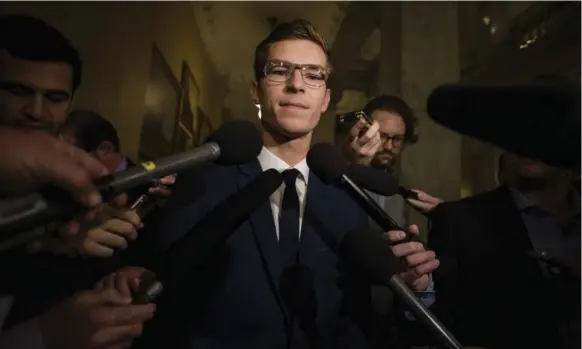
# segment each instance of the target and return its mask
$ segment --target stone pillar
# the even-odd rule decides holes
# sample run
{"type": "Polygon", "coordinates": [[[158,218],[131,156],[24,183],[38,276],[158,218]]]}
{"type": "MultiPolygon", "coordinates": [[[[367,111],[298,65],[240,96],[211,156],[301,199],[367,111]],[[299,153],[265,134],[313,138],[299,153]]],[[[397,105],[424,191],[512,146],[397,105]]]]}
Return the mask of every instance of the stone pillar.
{"type": "Polygon", "coordinates": [[[401,95],[401,82],[402,56],[401,52],[402,42],[402,2],[390,2],[379,2],[380,12],[380,20],[379,22],[381,34],[381,49],[378,58],[378,72],[377,91],[376,95],[386,94],[397,95],[401,95]]]}
{"type": "MultiPolygon", "coordinates": [[[[426,114],[426,101],[431,91],[440,84],[458,81],[460,77],[458,15],[458,2],[402,2],[401,39],[401,95],[410,105],[419,119],[418,128],[419,142],[406,149],[401,161],[401,181],[406,186],[423,190],[446,201],[459,199],[461,191],[461,136],[433,122],[426,114]]],[[[410,221],[419,225],[422,235],[426,234],[428,226],[425,218],[411,209],[410,221]]]]}
{"type": "MultiPolygon", "coordinates": [[[[375,91],[374,96],[386,94],[400,96],[402,96],[401,92],[402,58],[401,50],[402,44],[402,2],[395,2],[389,1],[379,3],[380,13],[379,23],[381,34],[381,49],[378,58],[378,68],[377,91],[375,91]]],[[[393,172],[396,176],[400,176],[400,160],[394,165],[393,172]]]]}

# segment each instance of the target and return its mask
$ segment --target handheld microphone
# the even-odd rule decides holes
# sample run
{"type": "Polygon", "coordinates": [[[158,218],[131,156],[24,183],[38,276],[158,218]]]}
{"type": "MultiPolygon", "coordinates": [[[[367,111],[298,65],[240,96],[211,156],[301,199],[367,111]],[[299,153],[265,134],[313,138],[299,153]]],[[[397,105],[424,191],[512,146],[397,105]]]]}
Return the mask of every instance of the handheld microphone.
{"type": "MultiPolygon", "coordinates": [[[[167,283],[171,281],[175,289],[179,289],[184,281],[184,277],[192,276],[192,271],[205,262],[215,251],[249,216],[256,209],[267,200],[272,193],[283,183],[283,177],[276,169],[270,169],[258,175],[242,189],[230,195],[218,204],[181,238],[174,242],[165,253],[167,257],[159,274],[161,279],[167,283]]],[[[134,298],[134,302],[150,301],[157,298],[163,289],[161,281],[151,279],[143,283],[143,287],[134,298]]]]}
{"type": "Polygon", "coordinates": [[[282,174],[273,168],[258,175],[242,189],[230,195],[218,204],[181,238],[174,242],[165,253],[167,257],[163,264],[164,270],[160,271],[160,280],[171,280],[174,286],[182,283],[185,277],[190,277],[195,269],[201,266],[231,235],[257,208],[268,200],[271,194],[279,188],[283,181],[282,174]]]}
{"type": "Polygon", "coordinates": [[[434,315],[430,310],[429,311],[416,296],[404,283],[397,275],[399,271],[399,263],[388,244],[378,235],[367,229],[362,231],[354,230],[347,233],[344,237],[340,244],[340,257],[357,267],[368,276],[373,283],[380,284],[388,287],[407,305],[414,316],[438,336],[439,340],[449,349],[462,349],[463,347],[458,341],[434,315]]]}
{"type": "MultiPolygon", "coordinates": [[[[187,288],[188,284],[200,271],[199,267],[203,265],[212,255],[258,207],[268,202],[270,195],[282,185],[283,179],[281,174],[273,168],[258,175],[240,190],[230,195],[219,203],[182,237],[174,242],[165,253],[165,259],[157,273],[160,279],[150,283],[150,288],[155,288],[163,283],[165,287],[165,296],[159,300],[159,307],[155,317],[150,324],[152,331],[145,331],[140,340],[149,343],[153,347],[168,345],[167,339],[163,334],[171,332],[180,334],[186,331],[189,324],[188,315],[176,316],[175,312],[191,311],[192,305],[187,302],[195,302],[199,300],[191,295],[197,292],[187,288]],[[158,343],[163,337],[164,343],[158,343]]],[[[172,337],[173,341],[180,342],[180,338],[172,337]]]]}
{"type": "MultiPolygon", "coordinates": [[[[145,272],[141,275],[138,290],[133,293],[133,299],[132,304],[147,304],[156,301],[161,295],[164,289],[162,284],[155,279],[155,274],[149,272],[145,272]]],[[[156,199],[150,194],[146,193],[137,198],[131,206],[131,209],[135,211],[142,221],[157,205],[156,199]]]]}
{"type": "MultiPolygon", "coordinates": [[[[143,185],[151,182],[153,178],[159,178],[211,161],[221,164],[236,164],[249,161],[257,157],[262,148],[262,140],[259,132],[252,123],[244,121],[235,121],[224,125],[209,136],[207,142],[201,146],[191,150],[166,157],[159,160],[146,162],[122,172],[114,173],[96,180],[95,185],[106,200],[136,186],[143,185]]],[[[39,192],[28,196],[0,201],[0,250],[4,250],[18,244],[34,238],[37,234],[27,233],[33,228],[45,225],[51,222],[70,219],[82,209],[70,197],[66,192],[55,187],[46,187],[39,192]]]]}
{"type": "Polygon", "coordinates": [[[429,117],[437,123],[457,132],[500,147],[527,157],[540,160],[552,165],[580,171],[581,144],[580,121],[581,94],[580,85],[546,82],[540,80],[536,84],[499,86],[491,85],[459,84],[444,84],[432,91],[427,101],[427,110],[429,117]]]}
{"type": "Polygon", "coordinates": [[[360,205],[366,212],[384,231],[395,230],[401,230],[407,233],[406,241],[415,241],[420,242],[419,237],[409,232],[404,228],[399,226],[395,219],[393,218],[372,199],[369,194],[360,188],[360,185],[365,188],[382,195],[389,196],[396,194],[398,190],[398,182],[388,174],[363,165],[349,165],[336,148],[332,145],[328,143],[317,143],[309,152],[307,156],[307,162],[309,167],[324,183],[339,185],[347,191],[360,205]]]}
{"type": "Polygon", "coordinates": [[[405,199],[412,199],[419,200],[419,196],[418,193],[412,190],[402,186],[399,186],[398,189],[398,194],[404,198],[405,199]]]}

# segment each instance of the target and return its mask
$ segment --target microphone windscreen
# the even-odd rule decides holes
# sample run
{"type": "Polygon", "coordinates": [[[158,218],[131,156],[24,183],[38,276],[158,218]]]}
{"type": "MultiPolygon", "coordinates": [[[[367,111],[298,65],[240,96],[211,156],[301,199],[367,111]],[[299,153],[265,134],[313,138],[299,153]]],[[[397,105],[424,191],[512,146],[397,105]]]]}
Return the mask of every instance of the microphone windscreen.
{"type": "Polygon", "coordinates": [[[339,180],[349,167],[349,163],[345,160],[339,150],[329,143],[318,143],[311,148],[307,156],[306,160],[310,170],[314,172],[317,177],[327,184],[332,184],[339,180]]]}
{"type": "Polygon", "coordinates": [[[274,169],[270,169],[261,173],[240,190],[230,195],[218,204],[205,216],[183,237],[172,244],[168,250],[168,255],[173,261],[168,261],[167,265],[176,265],[174,261],[183,266],[177,270],[184,274],[183,268],[187,265],[194,266],[204,262],[208,256],[238,228],[257,208],[268,200],[270,195],[282,184],[283,178],[280,172],[274,169]]]}
{"type": "Polygon", "coordinates": [[[348,261],[360,271],[366,274],[369,279],[374,283],[386,285],[392,276],[402,271],[402,264],[393,253],[388,241],[383,240],[378,233],[370,229],[350,230],[344,237],[340,245],[340,258],[345,261],[348,261]]]}
{"type": "Polygon", "coordinates": [[[541,160],[553,165],[579,170],[581,153],[580,112],[581,95],[580,85],[554,85],[538,83],[534,85],[493,86],[460,84],[448,84],[437,87],[430,95],[427,102],[427,113],[434,121],[459,133],[493,144],[524,156],[541,160]]]}
{"type": "Polygon", "coordinates": [[[218,144],[220,148],[220,158],[215,162],[224,165],[233,165],[248,162],[256,158],[262,150],[263,144],[261,135],[259,131],[250,121],[238,120],[224,124],[218,129],[208,136],[205,142],[213,142],[218,144]]]}
{"type": "Polygon", "coordinates": [[[368,190],[384,196],[393,196],[398,192],[399,184],[397,180],[389,173],[366,166],[358,164],[353,164],[347,169],[345,174],[355,183],[359,186],[368,190]]]}

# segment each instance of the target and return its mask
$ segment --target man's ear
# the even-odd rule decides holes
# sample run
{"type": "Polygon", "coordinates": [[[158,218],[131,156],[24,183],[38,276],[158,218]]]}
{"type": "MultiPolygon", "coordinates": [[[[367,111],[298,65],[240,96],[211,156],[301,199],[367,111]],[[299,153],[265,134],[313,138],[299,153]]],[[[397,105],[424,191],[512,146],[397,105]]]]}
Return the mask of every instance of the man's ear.
{"type": "Polygon", "coordinates": [[[259,94],[260,86],[258,82],[254,81],[252,82],[251,83],[251,87],[250,89],[251,99],[254,105],[260,104],[259,94]]]}
{"type": "Polygon", "coordinates": [[[325,94],[323,103],[321,109],[321,113],[324,114],[327,110],[329,106],[331,94],[331,90],[330,89],[326,89],[326,94],[325,94]]]}

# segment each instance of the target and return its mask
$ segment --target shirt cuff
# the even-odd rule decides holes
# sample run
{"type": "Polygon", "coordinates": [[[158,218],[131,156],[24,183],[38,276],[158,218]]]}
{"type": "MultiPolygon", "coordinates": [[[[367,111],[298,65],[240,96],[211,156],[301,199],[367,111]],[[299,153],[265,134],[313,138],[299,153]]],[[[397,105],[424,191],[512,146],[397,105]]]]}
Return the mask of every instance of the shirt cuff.
{"type": "Polygon", "coordinates": [[[42,337],[42,333],[40,327],[40,320],[36,318],[25,323],[16,326],[6,331],[0,332],[0,348],[5,349],[43,349],[44,345],[42,337]]]}
{"type": "MultiPolygon", "coordinates": [[[[429,284],[427,288],[423,291],[419,292],[414,292],[420,300],[427,308],[433,305],[435,301],[436,292],[434,290],[434,284],[432,276],[432,272],[429,276],[429,284]]],[[[412,313],[406,310],[405,316],[408,320],[412,321],[416,321],[416,319],[412,313]]]]}

